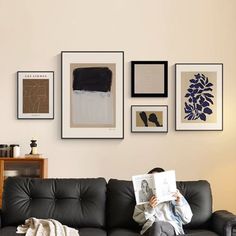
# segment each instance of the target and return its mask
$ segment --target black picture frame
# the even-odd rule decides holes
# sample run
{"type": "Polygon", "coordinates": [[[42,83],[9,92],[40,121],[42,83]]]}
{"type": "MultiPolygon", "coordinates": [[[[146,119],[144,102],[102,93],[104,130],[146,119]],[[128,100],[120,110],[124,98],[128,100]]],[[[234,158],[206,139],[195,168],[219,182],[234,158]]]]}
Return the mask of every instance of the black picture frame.
{"type": "Polygon", "coordinates": [[[131,61],[131,97],[168,97],[168,61],[131,61]],[[153,78],[153,75],[156,76],[156,78],[153,78]],[[143,87],[145,86],[146,88],[143,87]]]}
{"type": "Polygon", "coordinates": [[[54,119],[54,71],[17,71],[16,78],[17,76],[17,119],[33,120],[40,119],[46,120],[50,120],[54,119]]]}
{"type": "Polygon", "coordinates": [[[223,63],[176,63],[175,66],[175,131],[223,131],[223,73],[224,69],[223,67],[223,63]],[[192,88],[196,89],[194,83],[200,83],[201,79],[204,86],[197,89],[202,91],[194,91],[196,100],[193,100],[191,93],[192,88]],[[190,109],[198,109],[198,112],[191,112],[190,109]],[[189,114],[193,114],[196,116],[194,118],[189,114]],[[209,95],[203,95],[204,93],[211,94],[209,95]],[[213,114],[215,118],[210,118],[213,114]],[[196,76],[200,75],[199,80],[196,76]],[[193,108],[189,107],[191,103],[193,108]],[[196,105],[192,104],[195,101],[196,105]],[[207,109],[205,113],[205,107],[207,109]],[[196,114],[199,114],[197,118],[196,114]],[[186,81],[188,82],[186,86],[186,81]],[[197,82],[197,78],[199,81],[197,82]],[[202,94],[204,97],[202,98],[202,94]],[[203,115],[200,114],[204,113],[203,115]]]}
{"type": "MultiPolygon", "coordinates": [[[[61,139],[124,139],[124,51],[61,51],[61,139]],[[114,96],[112,108],[114,112],[113,117],[114,126],[92,125],[88,123],[84,125],[81,121],[73,122],[74,117],[73,113],[75,109],[72,102],[74,98],[73,92],[71,87],[74,74],[74,70],[89,68],[102,68],[106,67],[112,71],[112,82],[115,78],[115,82],[111,89],[111,96],[114,96]],[[112,69],[112,65],[114,66],[114,70],[112,69]]],[[[89,112],[94,110],[88,105],[86,106],[90,107],[89,112]]],[[[77,102],[76,110],[80,107],[77,102]]],[[[81,95],[79,91],[78,95],[81,95]]]]}

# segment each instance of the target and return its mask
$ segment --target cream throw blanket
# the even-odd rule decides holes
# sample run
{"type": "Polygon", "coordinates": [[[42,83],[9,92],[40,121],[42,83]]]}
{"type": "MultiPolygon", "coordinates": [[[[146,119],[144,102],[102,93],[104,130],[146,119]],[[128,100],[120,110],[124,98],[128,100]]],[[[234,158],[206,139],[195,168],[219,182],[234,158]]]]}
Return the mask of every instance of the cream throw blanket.
{"type": "Polygon", "coordinates": [[[78,230],[69,227],[61,224],[60,222],[52,219],[44,219],[30,218],[26,220],[24,225],[21,225],[17,227],[17,232],[15,233],[21,234],[25,234],[25,236],[79,236],[78,230]]]}

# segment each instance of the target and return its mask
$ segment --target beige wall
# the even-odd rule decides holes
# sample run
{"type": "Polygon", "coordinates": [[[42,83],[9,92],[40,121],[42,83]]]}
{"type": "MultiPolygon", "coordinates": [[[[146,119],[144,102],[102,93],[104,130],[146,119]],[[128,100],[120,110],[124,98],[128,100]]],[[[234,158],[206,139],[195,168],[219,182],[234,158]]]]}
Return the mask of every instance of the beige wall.
{"type": "Polygon", "coordinates": [[[236,124],[235,120],[236,112],[236,33],[235,29],[236,15],[236,0],[230,0],[119,0],[88,0],[84,1],[80,0],[40,0],[0,0],[0,99],[0,143],[19,143],[23,154],[29,151],[29,141],[32,136],[38,137],[39,151],[49,158],[49,177],[95,177],[100,176],[126,179],[130,179],[132,175],[145,173],[154,166],[161,166],[167,169],[176,169],[178,180],[187,180],[206,179],[211,182],[214,198],[214,209],[227,209],[236,212],[236,124]],[[125,111],[124,115],[125,125],[125,137],[124,141],[116,140],[60,140],[60,114],[61,110],[60,75],[60,54],[61,50],[125,50],[125,111]],[[224,62],[224,132],[175,132],[174,103],[175,99],[174,66],[175,62],[224,62]],[[55,70],[55,119],[51,121],[29,121],[16,119],[16,74],[17,70],[55,70]],[[169,60],[169,98],[130,98],[130,60],[169,60]],[[136,104],[167,104],[169,108],[169,134],[130,134],[130,106],[136,104]]]}

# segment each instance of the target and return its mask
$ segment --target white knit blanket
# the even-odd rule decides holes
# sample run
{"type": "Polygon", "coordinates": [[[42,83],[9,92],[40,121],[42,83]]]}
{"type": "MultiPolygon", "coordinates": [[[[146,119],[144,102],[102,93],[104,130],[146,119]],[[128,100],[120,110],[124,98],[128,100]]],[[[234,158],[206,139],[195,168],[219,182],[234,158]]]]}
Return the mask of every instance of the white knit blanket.
{"type": "Polygon", "coordinates": [[[17,232],[15,233],[21,234],[25,234],[25,236],[79,236],[78,230],[69,227],[61,224],[60,222],[52,219],[44,219],[30,218],[26,220],[24,225],[21,225],[17,227],[17,232]]]}

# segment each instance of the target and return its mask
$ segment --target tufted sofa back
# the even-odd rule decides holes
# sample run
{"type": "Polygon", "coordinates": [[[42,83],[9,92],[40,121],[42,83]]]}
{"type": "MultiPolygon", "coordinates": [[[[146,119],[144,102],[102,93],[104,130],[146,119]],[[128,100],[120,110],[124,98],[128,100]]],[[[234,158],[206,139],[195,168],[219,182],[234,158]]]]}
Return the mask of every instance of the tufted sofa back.
{"type": "Polygon", "coordinates": [[[133,186],[131,181],[112,179],[110,179],[107,186],[107,227],[110,228],[121,228],[136,229],[138,228],[138,224],[132,218],[136,202],[135,201],[133,186]]]}
{"type": "MultiPolygon", "coordinates": [[[[122,228],[137,229],[138,225],[134,222],[132,218],[135,204],[135,200],[133,186],[131,181],[127,181],[114,179],[110,179],[108,183],[107,190],[107,228],[122,228]]],[[[193,217],[191,222],[184,227],[190,229],[199,228],[207,228],[212,212],[212,198],[210,186],[208,182],[203,180],[198,181],[187,181],[177,182],[177,187],[184,196],[189,203],[193,213],[193,217]]]]}
{"type": "MultiPolygon", "coordinates": [[[[2,222],[2,226],[16,226],[23,223],[26,219],[31,217],[42,218],[50,218],[55,219],[66,225],[76,228],[90,227],[111,229],[118,228],[132,229],[138,232],[140,229],[138,225],[132,218],[135,205],[135,200],[133,186],[131,181],[112,179],[107,184],[105,178],[89,179],[38,179],[14,177],[8,178],[5,182],[3,195],[2,222]]],[[[200,181],[189,181],[177,182],[177,187],[185,197],[189,203],[193,212],[193,216],[192,221],[184,227],[190,229],[199,228],[207,228],[212,212],[212,199],[210,186],[208,182],[202,180],[200,181]]]]}
{"type": "Polygon", "coordinates": [[[106,193],[106,182],[104,178],[90,179],[40,179],[22,178],[16,177],[18,178],[9,178],[5,181],[3,197],[2,218],[2,226],[16,226],[23,223],[28,217],[45,218],[50,218],[55,219],[66,225],[76,228],[83,227],[94,227],[101,228],[105,226],[105,215],[106,193]]]}

